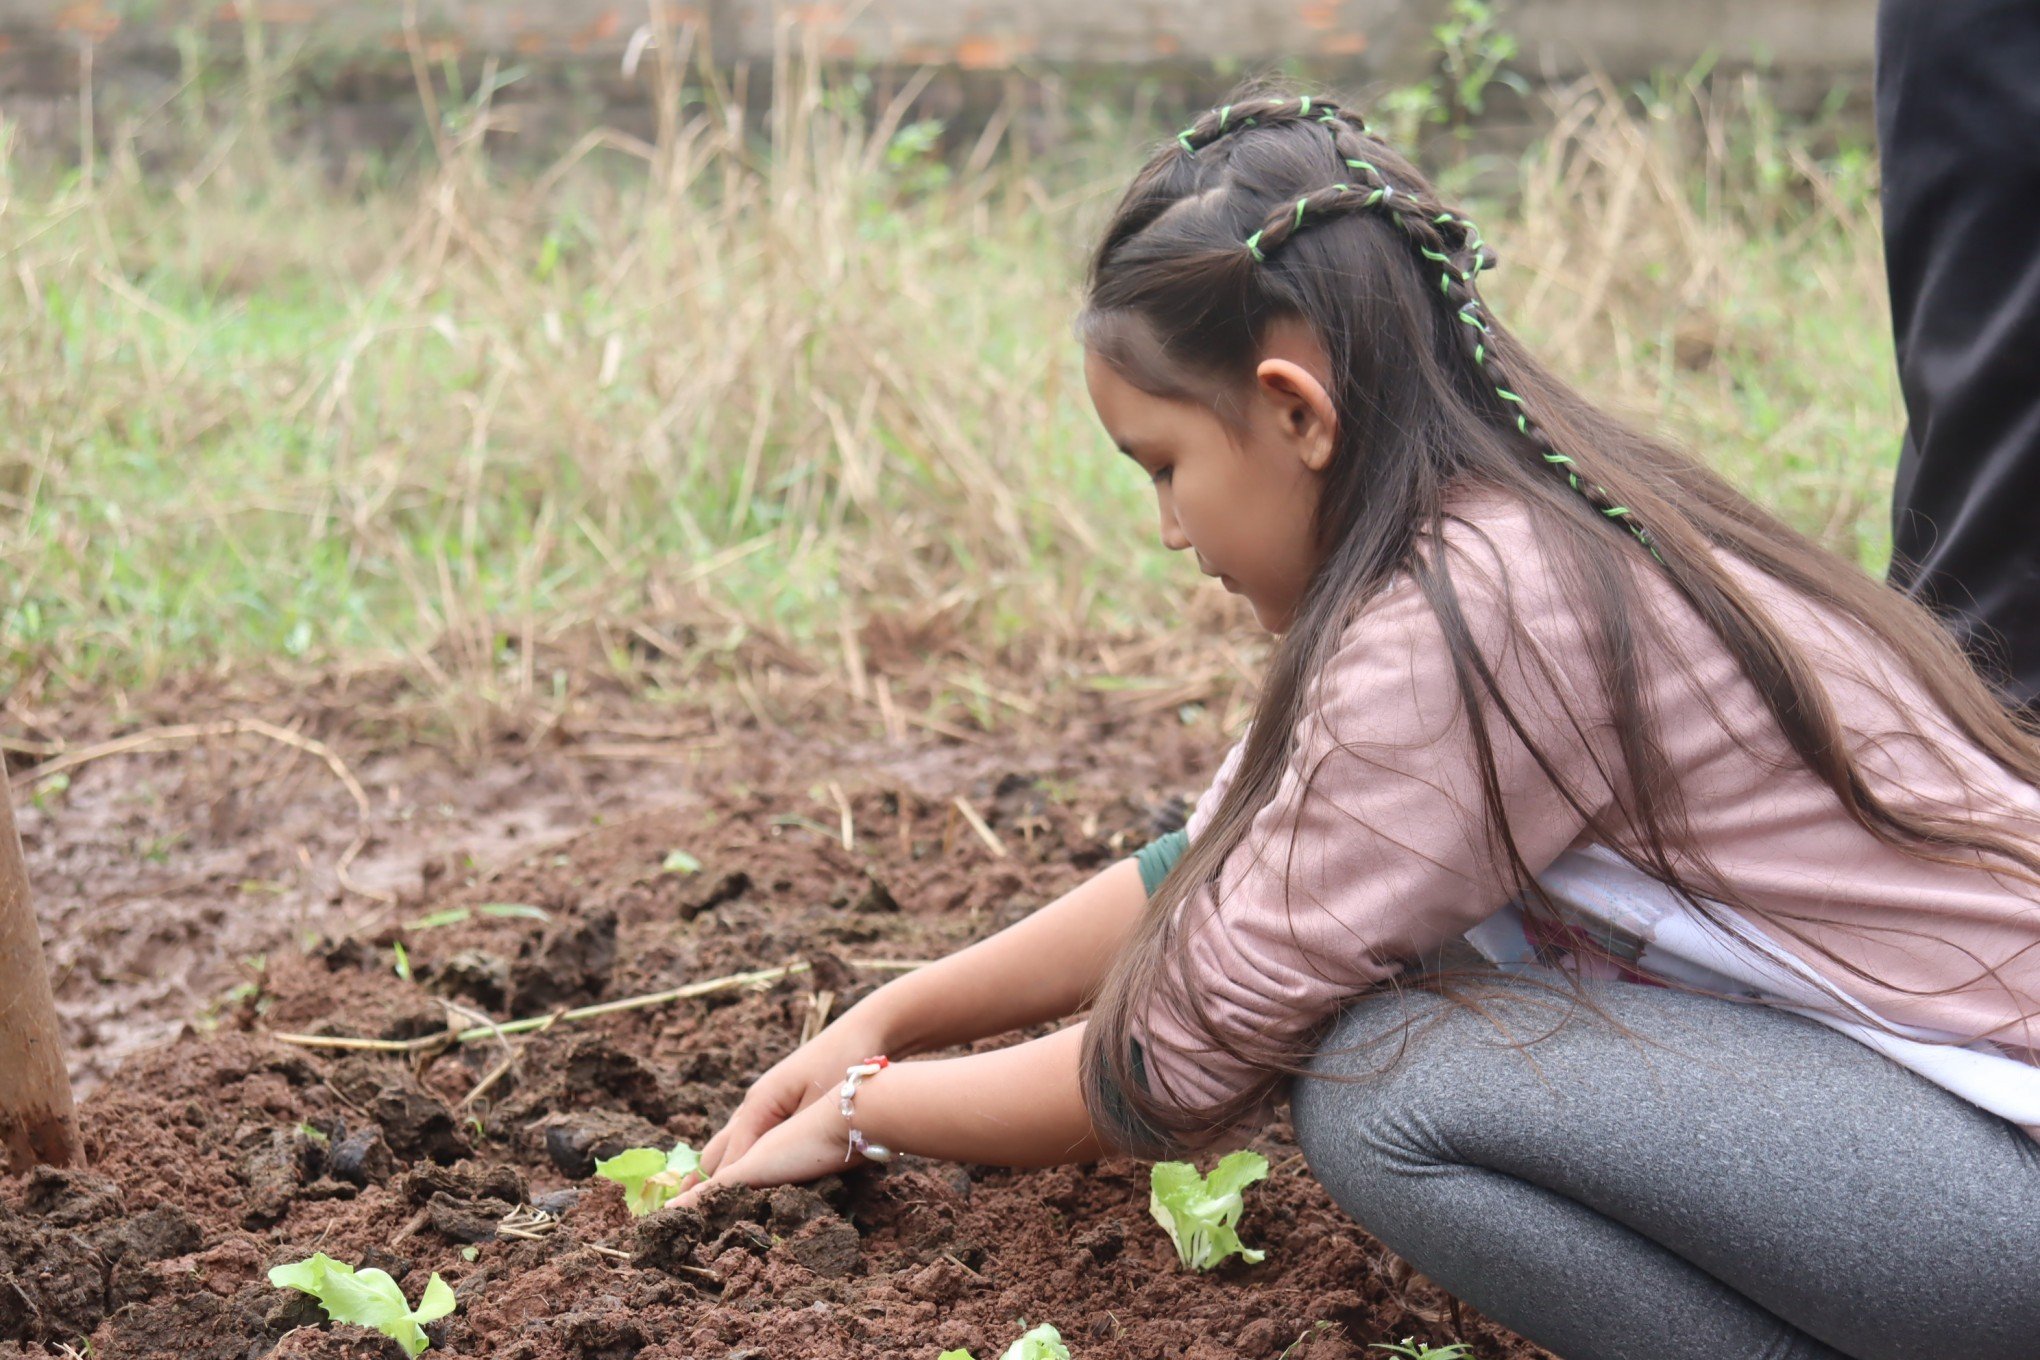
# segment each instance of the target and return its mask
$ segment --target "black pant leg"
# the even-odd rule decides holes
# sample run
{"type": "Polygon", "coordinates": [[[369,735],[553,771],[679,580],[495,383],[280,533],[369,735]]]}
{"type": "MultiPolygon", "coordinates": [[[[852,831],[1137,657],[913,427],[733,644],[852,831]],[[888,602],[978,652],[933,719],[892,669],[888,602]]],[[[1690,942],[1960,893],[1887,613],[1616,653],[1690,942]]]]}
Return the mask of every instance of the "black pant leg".
{"type": "Polygon", "coordinates": [[[1881,0],[1877,37],[1876,105],[1882,155],[1885,240],[1899,373],[1910,424],[1895,486],[1893,582],[1945,613],[1983,669],[2015,702],[2040,710],[2040,0],[1881,0]]]}

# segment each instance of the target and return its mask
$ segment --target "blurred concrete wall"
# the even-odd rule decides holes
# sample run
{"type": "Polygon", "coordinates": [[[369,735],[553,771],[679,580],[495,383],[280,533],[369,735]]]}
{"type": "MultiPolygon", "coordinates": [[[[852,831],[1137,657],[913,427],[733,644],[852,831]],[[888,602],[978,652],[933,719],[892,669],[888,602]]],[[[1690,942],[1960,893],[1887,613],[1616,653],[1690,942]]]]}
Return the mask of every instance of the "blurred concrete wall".
{"type": "MultiPolygon", "coordinates": [[[[1006,108],[1014,143],[1038,150],[1060,142],[1079,99],[1137,97],[1164,111],[1192,111],[1220,97],[1238,75],[1279,66],[1360,99],[1430,75],[1436,51],[1432,30],[1449,12],[1450,0],[935,0],[414,0],[116,0],[0,0],[0,120],[19,148],[75,155],[84,129],[102,146],[145,124],[170,138],[169,120],[153,117],[181,88],[183,44],[231,65],[252,39],[268,57],[287,57],[288,83],[274,92],[292,109],[293,145],[340,159],[413,145],[422,121],[411,53],[423,53],[437,83],[456,65],[467,91],[490,60],[526,71],[496,104],[514,110],[515,146],[538,156],[565,148],[594,121],[646,138],[656,131],[651,81],[624,75],[622,60],[653,15],[713,54],[725,69],[748,66],[741,97],[756,111],[768,104],[774,48],[809,51],[874,72],[867,100],[880,108],[910,79],[926,73],[912,116],[941,118],[964,139],[1006,108]],[[82,116],[84,90],[91,90],[94,116],[82,116]]],[[[1860,113],[1869,85],[1874,0],[1499,0],[1503,26],[1522,46],[1512,68],[1534,79],[1557,80],[1599,69],[1619,82],[1714,55],[1730,67],[1768,66],[1772,99],[1788,113],[1816,109],[1840,86],[1860,113]]],[[[1535,103],[1498,97],[1483,122],[1490,141],[1517,140],[1542,117],[1535,103]]]]}
{"type": "MultiPolygon", "coordinates": [[[[976,70],[1022,68],[1037,63],[1134,64],[1299,59],[1351,66],[1358,75],[1395,79],[1421,68],[1430,28],[1448,12],[1449,0],[918,0],[839,0],[808,4],[753,0],[670,0],[662,6],[670,23],[696,25],[724,59],[769,58],[781,23],[809,36],[830,56],[875,62],[932,63],[976,70]]],[[[1592,64],[1621,79],[1716,52],[1732,61],[1769,60],[1785,71],[1868,69],[1875,0],[1501,0],[1506,26],[1525,44],[1520,66],[1536,74],[1571,75],[1592,64]]],[[[244,19],[258,18],[279,44],[308,43],[333,52],[403,59],[406,5],[400,0],[0,0],[0,75],[15,87],[73,80],[81,44],[112,63],[173,51],[177,32],[195,30],[238,43],[244,19]]],[[[417,26],[438,51],[527,57],[620,57],[653,0],[416,0],[417,26]]]]}

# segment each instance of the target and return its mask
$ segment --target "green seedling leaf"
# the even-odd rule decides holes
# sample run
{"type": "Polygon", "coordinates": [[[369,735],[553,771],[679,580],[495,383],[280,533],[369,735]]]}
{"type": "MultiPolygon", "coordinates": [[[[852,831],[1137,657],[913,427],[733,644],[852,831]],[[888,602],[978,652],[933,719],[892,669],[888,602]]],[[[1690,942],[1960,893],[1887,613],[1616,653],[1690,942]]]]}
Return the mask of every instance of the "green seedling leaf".
{"type": "Polygon", "coordinates": [[[1151,1215],[1169,1234],[1185,1267],[1207,1271],[1237,1252],[1249,1264],[1263,1260],[1265,1252],[1244,1248],[1235,1230],[1243,1206],[1242,1189],[1268,1175],[1268,1161],[1259,1154],[1242,1150],[1225,1155],[1208,1177],[1200,1176],[1191,1164],[1183,1162],[1158,1162],[1151,1172],[1151,1215]]]}
{"type": "Polygon", "coordinates": [[[1042,1324],[1020,1336],[1002,1356],[1002,1360],[1070,1360],[1071,1354],[1052,1325],[1042,1324]]]}
{"type": "Polygon", "coordinates": [[[412,980],[413,976],[406,948],[401,942],[394,942],[392,946],[394,955],[394,971],[398,977],[408,982],[412,980]]]}
{"type": "Polygon", "coordinates": [[[399,1286],[385,1271],[373,1268],[357,1271],[352,1266],[318,1253],[303,1261],[276,1266],[267,1273],[271,1284],[281,1288],[295,1288],[318,1299],[331,1320],[371,1327],[398,1342],[409,1356],[416,1357],[431,1345],[421,1326],[453,1313],[457,1305],[452,1291],[436,1272],[431,1276],[415,1311],[407,1303],[399,1286]]]}
{"type": "Polygon", "coordinates": [[[1405,1337],[1401,1343],[1374,1343],[1368,1347],[1410,1360],[1473,1360],[1473,1353],[1470,1347],[1463,1343],[1456,1343],[1440,1348],[1417,1343],[1414,1338],[1405,1337]]]}
{"type": "MultiPolygon", "coordinates": [[[[1000,1360],[1071,1360],[1071,1352],[1062,1341],[1056,1328],[1048,1324],[1042,1324],[1020,1336],[1003,1354],[1000,1360]]],[[[942,1352],[937,1360],[975,1360],[966,1348],[942,1352]]]]}
{"type": "Polygon", "coordinates": [[[404,922],[404,930],[415,931],[450,926],[468,921],[476,914],[499,919],[515,918],[548,921],[552,918],[544,909],[530,904],[498,902],[483,904],[476,908],[460,907],[447,908],[404,922]]]}
{"type": "Polygon", "coordinates": [[[676,849],[666,855],[661,866],[661,872],[688,875],[698,872],[701,868],[700,861],[684,850],[676,849]]]}
{"type": "Polygon", "coordinates": [[[403,928],[408,931],[418,931],[460,924],[470,919],[471,913],[469,909],[464,907],[454,907],[430,913],[403,923],[403,928]]]}
{"type": "Polygon", "coordinates": [[[679,1193],[680,1183],[685,1176],[699,1170],[700,1160],[696,1152],[681,1141],[669,1151],[646,1147],[629,1149],[594,1165],[595,1175],[617,1182],[624,1187],[627,1207],[633,1216],[644,1216],[656,1212],[679,1193]]]}
{"type": "Polygon", "coordinates": [[[324,1145],[330,1142],[329,1135],[308,1122],[300,1122],[296,1130],[298,1134],[317,1144],[324,1145]]]}
{"type": "Polygon", "coordinates": [[[546,922],[552,919],[549,913],[540,907],[525,903],[496,902],[483,904],[477,909],[481,915],[503,919],[527,919],[546,922]]]}

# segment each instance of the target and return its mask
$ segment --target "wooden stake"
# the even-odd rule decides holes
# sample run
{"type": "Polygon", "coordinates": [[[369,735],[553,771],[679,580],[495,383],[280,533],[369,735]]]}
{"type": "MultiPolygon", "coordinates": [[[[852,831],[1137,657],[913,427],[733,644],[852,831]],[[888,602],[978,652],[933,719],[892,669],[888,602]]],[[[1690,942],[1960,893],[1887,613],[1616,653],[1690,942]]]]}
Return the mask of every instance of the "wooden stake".
{"type": "Polygon", "coordinates": [[[40,1162],[63,1167],[83,1161],[70,1083],[62,1053],[52,991],[6,781],[0,777],[0,1171],[21,1174],[40,1162]]]}

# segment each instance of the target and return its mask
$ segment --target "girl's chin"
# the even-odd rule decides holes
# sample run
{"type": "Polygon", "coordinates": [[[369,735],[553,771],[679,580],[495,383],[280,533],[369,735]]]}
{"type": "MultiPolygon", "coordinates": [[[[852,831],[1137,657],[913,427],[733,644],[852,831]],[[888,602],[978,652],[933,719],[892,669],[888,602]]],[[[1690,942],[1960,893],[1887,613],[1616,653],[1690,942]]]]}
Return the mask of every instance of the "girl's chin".
{"type": "Polygon", "coordinates": [[[1278,636],[1286,632],[1291,620],[1286,614],[1279,617],[1250,598],[1248,602],[1257,622],[1265,631],[1278,636]]]}

